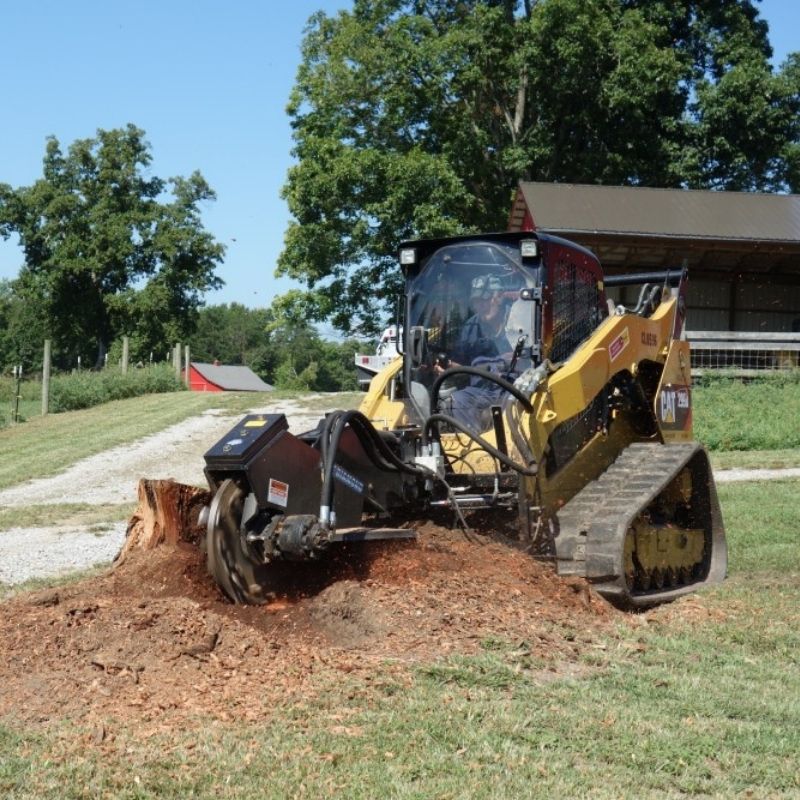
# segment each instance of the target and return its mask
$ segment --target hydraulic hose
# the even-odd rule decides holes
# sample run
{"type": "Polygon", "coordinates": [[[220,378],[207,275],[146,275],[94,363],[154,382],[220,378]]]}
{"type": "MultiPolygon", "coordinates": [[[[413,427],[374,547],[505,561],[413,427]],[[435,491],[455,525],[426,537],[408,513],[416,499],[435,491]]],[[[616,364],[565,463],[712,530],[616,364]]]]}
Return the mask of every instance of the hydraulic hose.
{"type": "Polygon", "coordinates": [[[438,397],[442,383],[450,377],[459,374],[471,375],[491,381],[506,391],[521,403],[528,413],[533,413],[533,408],[528,397],[524,394],[511,382],[486,370],[470,366],[457,366],[446,370],[437,377],[431,388],[431,408],[435,410],[438,406],[438,397]]]}
{"type": "MultiPolygon", "coordinates": [[[[431,408],[437,408],[439,392],[443,382],[453,375],[462,374],[472,375],[495,383],[518,401],[527,413],[533,413],[533,408],[529,396],[525,394],[511,382],[500,376],[477,367],[457,366],[443,372],[434,382],[431,389],[431,408]]],[[[432,420],[445,422],[461,431],[489,453],[497,458],[504,464],[523,475],[535,475],[536,471],[516,463],[500,450],[494,447],[474,431],[460,423],[451,416],[435,413],[428,418],[423,427],[422,438],[423,444],[428,444],[428,432],[433,426],[429,424],[432,420]]]]}
{"type": "Polygon", "coordinates": [[[423,444],[427,444],[429,431],[436,423],[443,422],[459,430],[475,442],[488,453],[515,471],[526,476],[533,476],[537,474],[537,470],[516,463],[506,455],[468,427],[449,415],[436,413],[432,415],[426,420],[422,433],[423,444]]]}
{"type": "Polygon", "coordinates": [[[329,524],[333,498],[334,482],[333,474],[336,454],[345,428],[349,426],[354,432],[368,457],[376,467],[385,471],[405,472],[423,477],[430,477],[431,473],[426,469],[412,466],[399,459],[378,433],[367,417],[357,410],[332,412],[326,420],[321,447],[321,452],[323,475],[320,502],[320,521],[324,524],[329,524]]]}

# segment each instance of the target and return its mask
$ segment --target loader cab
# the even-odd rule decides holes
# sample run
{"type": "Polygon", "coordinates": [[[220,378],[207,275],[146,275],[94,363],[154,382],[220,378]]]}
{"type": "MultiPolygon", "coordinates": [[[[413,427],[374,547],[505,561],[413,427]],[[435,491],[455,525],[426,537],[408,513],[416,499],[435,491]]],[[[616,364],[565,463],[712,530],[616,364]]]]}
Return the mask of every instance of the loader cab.
{"type": "MultiPolygon", "coordinates": [[[[481,236],[411,242],[401,245],[400,260],[406,279],[406,300],[404,334],[404,383],[421,418],[431,413],[431,388],[443,371],[464,367],[478,367],[512,376],[538,363],[541,357],[541,289],[543,281],[539,242],[533,234],[490,234],[481,236]]],[[[480,389],[480,380],[469,374],[455,374],[442,386],[444,396],[469,388],[480,389]]]]}
{"type": "MultiPolygon", "coordinates": [[[[530,232],[509,232],[405,242],[400,246],[400,263],[407,283],[403,333],[404,383],[421,420],[438,408],[439,395],[431,399],[431,390],[442,372],[461,366],[501,372],[509,380],[546,360],[554,364],[565,362],[608,315],[602,269],[595,255],[581,246],[552,235],[530,232]]],[[[449,396],[458,390],[466,401],[481,388],[487,388],[487,382],[466,373],[453,375],[442,388],[442,396],[449,396]]],[[[484,424],[473,416],[471,427],[484,424]]]]}

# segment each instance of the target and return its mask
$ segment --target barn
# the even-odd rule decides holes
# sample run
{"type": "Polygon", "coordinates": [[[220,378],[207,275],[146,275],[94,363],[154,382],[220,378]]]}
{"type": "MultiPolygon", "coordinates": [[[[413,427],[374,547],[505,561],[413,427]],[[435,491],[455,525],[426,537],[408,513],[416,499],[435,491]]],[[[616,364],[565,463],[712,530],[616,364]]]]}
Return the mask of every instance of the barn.
{"type": "Polygon", "coordinates": [[[224,391],[248,391],[261,392],[272,391],[274,387],[261,380],[249,367],[243,366],[223,365],[218,362],[213,363],[191,362],[189,373],[189,388],[193,391],[219,392],[224,391]]]}
{"type": "MultiPolygon", "coordinates": [[[[782,353],[787,364],[796,366],[800,345],[800,195],[521,182],[516,193],[509,222],[510,230],[541,230],[575,241],[596,253],[608,274],[688,267],[687,335],[698,355],[728,342],[730,349],[750,350],[752,358],[765,351],[764,366],[780,364],[782,353]]],[[[623,293],[614,298],[627,305],[633,298],[623,293]]],[[[637,291],[636,287],[628,287],[629,294],[637,291]]]]}

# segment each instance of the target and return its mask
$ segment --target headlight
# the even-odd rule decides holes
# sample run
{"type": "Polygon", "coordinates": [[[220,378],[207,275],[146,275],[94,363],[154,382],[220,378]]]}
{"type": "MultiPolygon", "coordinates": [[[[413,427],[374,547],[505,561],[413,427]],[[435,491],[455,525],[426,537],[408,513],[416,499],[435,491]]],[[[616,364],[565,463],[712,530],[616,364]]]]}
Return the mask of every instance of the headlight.
{"type": "Polygon", "coordinates": [[[416,248],[402,248],[399,253],[400,265],[409,266],[415,264],[417,260],[417,253],[416,248]]]}

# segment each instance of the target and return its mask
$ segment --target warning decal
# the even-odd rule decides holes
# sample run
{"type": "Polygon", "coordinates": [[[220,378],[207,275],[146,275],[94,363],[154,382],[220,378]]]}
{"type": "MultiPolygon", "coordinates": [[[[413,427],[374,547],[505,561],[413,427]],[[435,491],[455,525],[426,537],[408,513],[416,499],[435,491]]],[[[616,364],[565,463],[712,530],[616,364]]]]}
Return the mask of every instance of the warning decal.
{"type": "Polygon", "coordinates": [[[610,359],[612,361],[626,348],[630,341],[630,336],[627,326],[611,343],[608,348],[610,359]]]}
{"type": "Polygon", "coordinates": [[[274,479],[270,479],[268,489],[267,501],[285,508],[288,503],[288,496],[289,486],[287,483],[274,479]]]}

